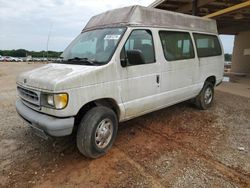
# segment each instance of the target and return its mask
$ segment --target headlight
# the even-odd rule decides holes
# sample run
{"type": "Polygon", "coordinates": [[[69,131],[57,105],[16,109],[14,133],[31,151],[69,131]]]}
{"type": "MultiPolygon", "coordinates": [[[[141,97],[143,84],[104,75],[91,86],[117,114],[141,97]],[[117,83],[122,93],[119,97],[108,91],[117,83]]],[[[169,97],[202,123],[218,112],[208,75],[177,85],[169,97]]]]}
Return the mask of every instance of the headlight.
{"type": "Polygon", "coordinates": [[[68,94],[64,93],[54,94],[45,93],[43,94],[42,105],[46,107],[58,109],[62,109],[66,107],[68,103],[68,94]]]}
{"type": "Polygon", "coordinates": [[[55,94],[54,97],[54,104],[57,109],[62,109],[66,107],[68,102],[68,95],[66,94],[55,94]]]}
{"type": "Polygon", "coordinates": [[[47,97],[47,103],[52,106],[54,106],[54,95],[52,94],[48,94],[47,97]]]}

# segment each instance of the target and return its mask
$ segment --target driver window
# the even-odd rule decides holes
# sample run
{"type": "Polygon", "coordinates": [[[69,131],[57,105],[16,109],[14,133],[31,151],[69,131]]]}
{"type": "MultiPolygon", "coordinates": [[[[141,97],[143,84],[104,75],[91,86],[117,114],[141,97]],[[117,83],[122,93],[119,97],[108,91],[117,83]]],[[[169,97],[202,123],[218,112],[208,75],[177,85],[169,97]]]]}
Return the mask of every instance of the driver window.
{"type": "Polygon", "coordinates": [[[126,61],[127,65],[128,66],[135,65],[139,65],[139,63],[133,61],[136,61],[136,58],[132,59],[129,59],[128,52],[133,53],[133,51],[137,51],[138,54],[139,52],[144,60],[143,62],[146,64],[153,63],[155,62],[155,55],[153,41],[152,34],[150,30],[145,30],[139,29],[141,30],[133,30],[130,35],[126,42],[120,55],[121,61],[128,60],[126,61]]]}

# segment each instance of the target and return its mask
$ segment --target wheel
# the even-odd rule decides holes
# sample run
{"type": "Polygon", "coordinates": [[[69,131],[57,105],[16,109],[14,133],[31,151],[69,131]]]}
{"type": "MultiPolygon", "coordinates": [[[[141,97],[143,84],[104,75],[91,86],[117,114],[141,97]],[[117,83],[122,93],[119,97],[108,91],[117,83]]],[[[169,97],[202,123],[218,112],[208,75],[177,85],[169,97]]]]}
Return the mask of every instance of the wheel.
{"type": "Polygon", "coordinates": [[[77,146],[80,152],[87,157],[92,158],[97,158],[107,153],[107,152],[112,146],[116,136],[118,128],[118,122],[117,117],[113,110],[110,109],[106,107],[94,107],[85,114],[80,123],[77,132],[77,146]]]}
{"type": "Polygon", "coordinates": [[[205,82],[205,83],[200,93],[195,99],[195,103],[198,108],[202,110],[205,110],[209,108],[210,107],[211,107],[213,101],[214,95],[214,88],[213,84],[209,82],[205,82]]]}

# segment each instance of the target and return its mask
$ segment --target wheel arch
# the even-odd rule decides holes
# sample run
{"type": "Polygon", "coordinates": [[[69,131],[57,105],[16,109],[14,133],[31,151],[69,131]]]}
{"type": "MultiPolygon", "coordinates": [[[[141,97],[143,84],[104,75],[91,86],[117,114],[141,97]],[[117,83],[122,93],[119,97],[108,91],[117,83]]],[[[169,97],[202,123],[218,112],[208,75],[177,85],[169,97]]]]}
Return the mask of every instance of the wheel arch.
{"type": "Polygon", "coordinates": [[[111,98],[100,98],[102,99],[97,99],[87,103],[82,106],[75,117],[75,122],[74,124],[76,128],[82,118],[88,111],[94,107],[99,106],[104,106],[109,108],[113,110],[117,116],[117,117],[119,121],[120,115],[120,109],[116,101],[117,100],[115,100],[111,98]]]}
{"type": "Polygon", "coordinates": [[[216,76],[212,75],[214,76],[211,76],[207,77],[204,83],[205,85],[205,82],[209,82],[213,84],[214,87],[216,84],[216,76]]]}

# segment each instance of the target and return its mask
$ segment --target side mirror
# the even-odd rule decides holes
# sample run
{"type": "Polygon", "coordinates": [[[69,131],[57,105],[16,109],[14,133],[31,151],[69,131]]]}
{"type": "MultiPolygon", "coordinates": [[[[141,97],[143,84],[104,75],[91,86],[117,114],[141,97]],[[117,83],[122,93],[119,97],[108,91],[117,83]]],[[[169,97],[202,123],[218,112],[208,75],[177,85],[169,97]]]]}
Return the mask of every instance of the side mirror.
{"type": "Polygon", "coordinates": [[[126,67],[127,65],[127,59],[125,58],[123,59],[121,59],[121,65],[122,67],[126,67]]]}
{"type": "Polygon", "coordinates": [[[127,50],[126,52],[128,63],[131,65],[136,65],[145,64],[145,60],[141,51],[142,50],[135,49],[133,50],[127,50]]]}

